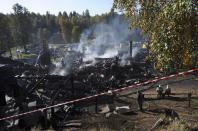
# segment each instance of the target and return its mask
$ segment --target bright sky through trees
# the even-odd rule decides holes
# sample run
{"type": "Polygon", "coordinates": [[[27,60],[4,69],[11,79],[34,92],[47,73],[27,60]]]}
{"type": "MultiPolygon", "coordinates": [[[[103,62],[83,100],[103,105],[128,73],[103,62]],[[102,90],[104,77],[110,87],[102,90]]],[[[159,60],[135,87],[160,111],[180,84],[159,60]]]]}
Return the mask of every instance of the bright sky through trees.
{"type": "Polygon", "coordinates": [[[4,13],[8,13],[13,12],[12,7],[15,3],[18,3],[23,6],[27,8],[30,12],[40,13],[41,14],[45,14],[47,10],[48,11],[53,14],[55,14],[57,15],[59,11],[67,11],[65,12],[75,11],[81,14],[85,9],[87,9],[89,10],[91,15],[100,14],[104,13],[109,12],[113,4],[113,0],[0,0],[1,4],[0,5],[0,12],[4,13]]]}

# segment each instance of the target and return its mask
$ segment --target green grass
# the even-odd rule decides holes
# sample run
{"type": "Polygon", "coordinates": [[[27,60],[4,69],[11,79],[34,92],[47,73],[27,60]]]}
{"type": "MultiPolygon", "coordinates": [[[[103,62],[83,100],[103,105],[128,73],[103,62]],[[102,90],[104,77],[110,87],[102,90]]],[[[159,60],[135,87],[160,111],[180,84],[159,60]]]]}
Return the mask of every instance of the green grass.
{"type": "Polygon", "coordinates": [[[34,59],[38,57],[37,56],[36,54],[21,54],[23,59],[32,59],[30,58],[34,59]]]}
{"type": "MultiPolygon", "coordinates": [[[[21,53],[19,57],[20,58],[25,59],[34,59],[38,57],[36,54],[29,54],[21,53]]],[[[14,48],[11,48],[12,55],[14,59],[15,59],[19,58],[17,56],[18,55],[16,51],[17,49],[17,47],[12,47],[14,48]]],[[[9,57],[10,56],[10,52],[8,50],[5,54],[6,57],[9,57]]],[[[19,49],[20,49],[20,48],[19,47],[19,49]]]]}

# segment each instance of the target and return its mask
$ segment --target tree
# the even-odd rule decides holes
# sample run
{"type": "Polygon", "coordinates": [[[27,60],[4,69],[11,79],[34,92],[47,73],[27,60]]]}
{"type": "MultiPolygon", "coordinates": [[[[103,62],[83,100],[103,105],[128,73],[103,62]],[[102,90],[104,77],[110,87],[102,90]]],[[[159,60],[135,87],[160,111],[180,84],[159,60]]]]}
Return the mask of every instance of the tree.
{"type": "Polygon", "coordinates": [[[90,19],[91,17],[88,9],[86,9],[85,12],[85,17],[87,25],[90,26],[91,22],[90,24],[90,19]]]}
{"type": "Polygon", "coordinates": [[[27,9],[18,4],[15,4],[13,7],[14,12],[13,17],[13,23],[12,23],[14,42],[15,40],[16,45],[23,47],[24,47],[25,52],[27,49],[26,50],[26,45],[29,44],[29,40],[31,35],[32,28],[32,24],[30,19],[29,17],[29,13],[27,9]]]}
{"type": "Polygon", "coordinates": [[[61,16],[60,15],[59,22],[59,23],[62,35],[65,42],[66,43],[70,43],[71,42],[72,30],[72,25],[67,17],[61,16]]]}
{"type": "Polygon", "coordinates": [[[79,42],[80,36],[80,30],[79,26],[73,26],[72,33],[72,39],[73,37],[72,42],[76,43],[79,42]]]}
{"type": "Polygon", "coordinates": [[[13,45],[12,40],[13,42],[11,35],[10,29],[8,24],[9,20],[6,16],[0,13],[0,53],[1,51],[5,51],[9,50],[10,54],[11,58],[12,57],[11,48],[13,45]]]}
{"type": "Polygon", "coordinates": [[[148,46],[151,50],[149,54],[150,58],[155,60],[158,68],[167,67],[172,69],[196,67],[197,66],[195,62],[198,60],[195,54],[198,50],[197,40],[198,34],[197,35],[198,29],[197,15],[198,7],[198,1],[194,0],[175,0],[167,1],[161,0],[157,1],[135,0],[114,0],[114,7],[121,9],[131,18],[132,27],[137,27],[141,28],[142,32],[148,37],[148,43],[150,43],[148,46]]]}
{"type": "Polygon", "coordinates": [[[66,18],[67,19],[68,19],[68,15],[66,11],[64,11],[62,16],[66,18]]]}

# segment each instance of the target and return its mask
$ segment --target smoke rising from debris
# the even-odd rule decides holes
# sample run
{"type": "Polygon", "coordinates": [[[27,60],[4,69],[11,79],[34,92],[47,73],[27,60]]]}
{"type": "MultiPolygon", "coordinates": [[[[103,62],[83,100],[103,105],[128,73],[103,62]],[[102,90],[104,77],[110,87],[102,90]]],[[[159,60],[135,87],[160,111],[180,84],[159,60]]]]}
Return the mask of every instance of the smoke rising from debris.
{"type": "MultiPolygon", "coordinates": [[[[113,57],[117,55],[118,55],[120,46],[128,46],[129,42],[135,38],[136,39],[141,39],[139,35],[138,37],[138,30],[131,30],[131,32],[128,28],[129,24],[126,20],[124,20],[123,16],[117,16],[109,21],[108,23],[106,22],[102,22],[84,31],[81,36],[80,43],[78,49],[78,51],[85,53],[85,60],[94,60],[95,57],[106,58],[113,57]],[[89,41],[90,37],[92,37],[95,39],[90,40],[89,41]]],[[[133,55],[134,57],[137,53],[137,49],[135,49],[133,55]]]]}
{"type": "MultiPolygon", "coordinates": [[[[102,22],[87,29],[81,34],[80,42],[78,43],[76,47],[72,47],[75,52],[79,52],[83,54],[83,61],[90,61],[95,62],[95,58],[111,58],[116,56],[119,55],[121,59],[121,65],[125,65],[129,63],[127,63],[127,59],[129,56],[129,41],[133,40],[140,41],[142,38],[139,34],[140,31],[136,29],[132,30],[128,30],[129,24],[125,19],[124,21],[124,17],[119,15],[114,18],[113,18],[108,22],[102,22]]],[[[60,61],[57,67],[53,72],[55,74],[62,75],[66,75],[70,73],[71,73],[72,67],[71,55],[66,55],[65,53],[64,60],[63,58],[65,64],[63,69],[60,65],[60,61]]],[[[132,57],[133,57],[138,53],[139,49],[138,47],[134,47],[132,53],[132,57]]],[[[74,60],[74,56],[72,56],[72,60],[74,60]]],[[[75,57],[78,58],[80,57],[75,57]]]]}

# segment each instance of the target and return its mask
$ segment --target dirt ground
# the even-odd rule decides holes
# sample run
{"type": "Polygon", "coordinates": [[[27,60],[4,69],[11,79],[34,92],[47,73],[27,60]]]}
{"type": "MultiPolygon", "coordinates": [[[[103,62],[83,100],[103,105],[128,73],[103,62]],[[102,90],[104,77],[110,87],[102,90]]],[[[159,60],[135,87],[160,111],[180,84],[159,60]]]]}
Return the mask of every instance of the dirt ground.
{"type": "MultiPolygon", "coordinates": [[[[153,130],[166,130],[171,131],[176,130],[174,131],[181,130],[198,130],[198,78],[191,80],[179,81],[180,79],[184,79],[184,77],[174,79],[157,83],[158,84],[165,84],[171,81],[176,81],[176,83],[170,84],[169,87],[171,87],[171,93],[172,93],[170,97],[165,97],[165,99],[157,99],[157,94],[154,88],[143,92],[145,95],[144,107],[144,111],[142,112],[138,110],[138,106],[136,100],[136,94],[131,94],[128,92],[134,92],[134,89],[130,90],[127,90],[127,92],[120,92],[118,97],[116,97],[113,105],[114,109],[121,106],[128,106],[131,108],[128,110],[126,109],[119,112],[114,111],[109,113],[108,105],[100,105],[100,113],[88,114],[82,118],[84,122],[81,129],[80,127],[75,130],[106,131],[113,130],[120,131],[125,130],[129,131],[133,130],[140,131],[149,131],[159,118],[164,118],[165,116],[164,109],[171,109],[175,110],[178,114],[180,119],[178,119],[165,126],[162,126],[153,130]],[[192,93],[191,106],[192,107],[188,107],[188,102],[187,97],[190,92],[192,93]]],[[[185,79],[187,78],[185,75],[185,79]]],[[[65,129],[70,130],[71,129],[65,129]]]]}

